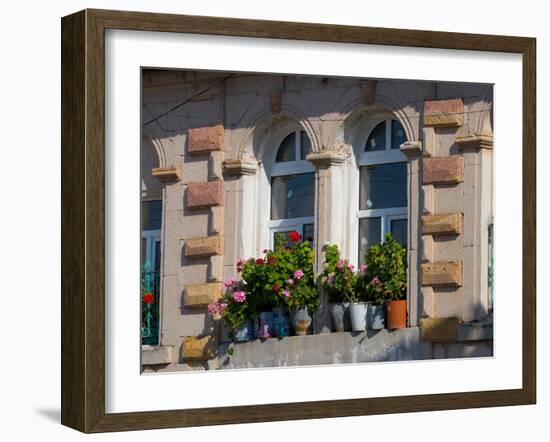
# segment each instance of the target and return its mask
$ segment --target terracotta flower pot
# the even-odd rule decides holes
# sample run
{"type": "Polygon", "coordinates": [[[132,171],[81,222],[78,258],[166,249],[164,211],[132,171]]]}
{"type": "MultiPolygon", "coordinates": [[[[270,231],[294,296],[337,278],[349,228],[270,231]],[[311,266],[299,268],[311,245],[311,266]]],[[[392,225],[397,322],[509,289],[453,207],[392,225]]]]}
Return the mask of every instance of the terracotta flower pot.
{"type": "Polygon", "coordinates": [[[396,300],[392,301],[385,301],[386,313],[386,325],[388,329],[406,328],[407,318],[407,304],[406,300],[396,300]]]}

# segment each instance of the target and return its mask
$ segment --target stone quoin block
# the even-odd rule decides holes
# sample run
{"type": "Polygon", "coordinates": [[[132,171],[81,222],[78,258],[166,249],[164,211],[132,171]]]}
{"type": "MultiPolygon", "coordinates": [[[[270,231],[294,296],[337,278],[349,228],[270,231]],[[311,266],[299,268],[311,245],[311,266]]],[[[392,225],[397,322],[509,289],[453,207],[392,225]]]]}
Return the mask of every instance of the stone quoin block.
{"type": "Polygon", "coordinates": [[[203,307],[211,303],[217,302],[220,298],[222,294],[222,282],[216,282],[214,283],[195,284],[186,286],[184,290],[184,306],[190,308],[203,307]]]}
{"type": "Polygon", "coordinates": [[[183,337],[182,350],[182,356],[184,360],[205,360],[215,358],[215,349],[214,338],[210,336],[200,337],[195,337],[187,336],[183,337]]]}
{"type": "Polygon", "coordinates": [[[456,99],[440,100],[426,100],[424,103],[424,126],[447,127],[458,127],[463,125],[464,106],[462,98],[454,98],[456,99]]]}
{"type": "Polygon", "coordinates": [[[457,340],[459,320],[456,318],[428,318],[420,320],[420,338],[422,341],[441,342],[452,342],[457,340]]]}
{"type": "Polygon", "coordinates": [[[223,246],[223,236],[213,236],[211,237],[196,238],[185,240],[184,252],[186,257],[191,258],[197,258],[208,257],[222,254],[223,246]]]}
{"type": "Polygon", "coordinates": [[[423,235],[445,235],[458,234],[462,233],[462,223],[463,217],[462,213],[447,213],[449,214],[427,215],[422,216],[423,235]]]}
{"type": "Polygon", "coordinates": [[[210,152],[223,150],[224,144],[224,128],[222,124],[212,126],[188,129],[188,153],[191,155],[197,155],[206,154],[210,152]]]}
{"type": "Polygon", "coordinates": [[[462,261],[437,261],[439,262],[425,263],[421,264],[422,274],[422,285],[427,286],[462,286],[462,261]]]}
{"type": "Polygon", "coordinates": [[[208,182],[196,182],[187,184],[186,197],[186,204],[187,208],[194,209],[204,208],[223,205],[224,199],[224,185],[223,181],[212,181],[208,182]]]}
{"type": "Polygon", "coordinates": [[[463,160],[461,156],[457,155],[446,157],[441,157],[423,158],[423,184],[455,184],[463,181],[463,160]]]}

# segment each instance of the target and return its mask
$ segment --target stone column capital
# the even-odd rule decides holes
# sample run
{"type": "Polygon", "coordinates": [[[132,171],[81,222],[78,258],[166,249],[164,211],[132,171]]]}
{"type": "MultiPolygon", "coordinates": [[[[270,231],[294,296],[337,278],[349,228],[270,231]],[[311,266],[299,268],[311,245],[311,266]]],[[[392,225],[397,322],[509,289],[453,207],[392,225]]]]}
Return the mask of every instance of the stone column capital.
{"type": "Polygon", "coordinates": [[[347,157],[346,153],[341,151],[331,150],[324,150],[320,151],[312,152],[306,156],[306,160],[307,160],[314,164],[315,167],[320,168],[327,168],[333,165],[339,165],[343,163],[347,157]]]}
{"type": "Polygon", "coordinates": [[[239,176],[246,175],[254,175],[256,172],[258,166],[258,162],[251,158],[244,158],[240,159],[228,159],[223,162],[223,173],[227,175],[239,176]]]}
{"type": "Polygon", "coordinates": [[[456,142],[458,146],[461,151],[468,150],[475,150],[477,151],[481,149],[493,149],[493,137],[489,135],[476,134],[470,136],[460,137],[456,138],[456,142]]]}
{"type": "Polygon", "coordinates": [[[419,141],[406,141],[406,142],[400,145],[400,151],[404,154],[410,159],[419,156],[421,156],[423,152],[422,145],[423,144],[419,141]]]}

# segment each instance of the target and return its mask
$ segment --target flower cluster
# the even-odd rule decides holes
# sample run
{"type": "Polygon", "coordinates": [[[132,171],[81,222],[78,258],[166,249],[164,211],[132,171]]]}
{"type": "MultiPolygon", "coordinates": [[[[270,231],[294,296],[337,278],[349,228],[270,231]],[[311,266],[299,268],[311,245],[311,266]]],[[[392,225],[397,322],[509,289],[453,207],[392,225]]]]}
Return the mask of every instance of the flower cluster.
{"type": "Polygon", "coordinates": [[[254,258],[240,258],[236,264],[236,269],[241,278],[238,282],[233,278],[227,278],[224,283],[225,291],[222,302],[226,307],[221,308],[219,303],[209,304],[209,311],[212,317],[222,318],[226,324],[234,328],[263,311],[276,307],[287,307],[291,309],[298,309],[306,306],[313,310],[318,306],[319,294],[314,283],[313,266],[314,253],[308,241],[301,242],[302,236],[294,230],[287,235],[292,245],[283,247],[278,247],[274,250],[268,249],[263,250],[263,256],[254,258]]]}
{"type": "Polygon", "coordinates": [[[371,246],[365,258],[365,264],[361,264],[358,272],[349,261],[340,257],[340,253],[336,245],[326,244],[323,248],[325,255],[325,268],[321,276],[321,285],[328,291],[330,302],[348,302],[367,301],[373,304],[381,304],[386,300],[401,299],[405,296],[406,286],[406,249],[394,240],[389,232],[383,243],[371,246]]]}

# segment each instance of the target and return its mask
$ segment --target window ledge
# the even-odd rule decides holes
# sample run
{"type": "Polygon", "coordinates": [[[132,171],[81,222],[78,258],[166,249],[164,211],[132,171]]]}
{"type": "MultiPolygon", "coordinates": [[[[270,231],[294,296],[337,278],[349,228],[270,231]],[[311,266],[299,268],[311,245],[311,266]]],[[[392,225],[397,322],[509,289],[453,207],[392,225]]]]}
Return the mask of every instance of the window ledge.
{"type": "Polygon", "coordinates": [[[141,362],[142,366],[153,365],[161,365],[168,364],[172,363],[172,346],[142,346],[141,351],[141,362]]]}

